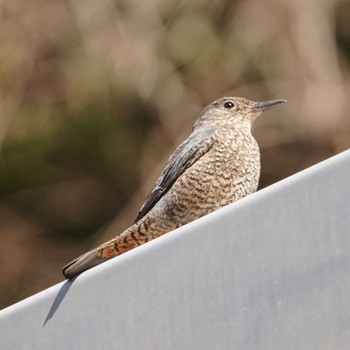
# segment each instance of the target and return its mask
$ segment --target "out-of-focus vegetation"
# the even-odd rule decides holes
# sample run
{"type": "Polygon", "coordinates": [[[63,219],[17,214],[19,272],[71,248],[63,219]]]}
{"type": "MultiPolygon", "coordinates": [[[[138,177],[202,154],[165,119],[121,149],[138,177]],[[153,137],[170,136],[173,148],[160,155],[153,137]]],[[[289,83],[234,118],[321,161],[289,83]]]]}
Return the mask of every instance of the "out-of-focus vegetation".
{"type": "Polygon", "coordinates": [[[30,1],[9,1],[1,3],[0,60],[0,148],[0,227],[1,243],[0,306],[5,306],[62,280],[60,267],[75,256],[115,235],[132,223],[145,196],[150,189],[174,147],[189,133],[192,123],[204,105],[223,95],[243,96],[255,100],[286,98],[289,103],[268,112],[256,124],[255,135],[262,149],[262,167],[261,188],[350,147],[349,85],[350,77],[350,2],[346,0],[331,1],[325,0],[257,0],[227,1],[119,0],[97,1],[34,0],[30,1]]]}

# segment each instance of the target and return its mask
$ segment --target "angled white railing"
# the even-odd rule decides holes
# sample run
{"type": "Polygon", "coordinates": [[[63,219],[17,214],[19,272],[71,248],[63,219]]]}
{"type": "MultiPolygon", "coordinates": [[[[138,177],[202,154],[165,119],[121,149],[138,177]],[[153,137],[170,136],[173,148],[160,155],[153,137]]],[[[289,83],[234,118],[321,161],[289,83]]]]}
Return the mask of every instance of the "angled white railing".
{"type": "Polygon", "coordinates": [[[0,312],[0,349],[172,349],[277,349],[350,349],[350,151],[347,151],[151,242],[84,273],[72,282],[63,282],[0,312]]]}

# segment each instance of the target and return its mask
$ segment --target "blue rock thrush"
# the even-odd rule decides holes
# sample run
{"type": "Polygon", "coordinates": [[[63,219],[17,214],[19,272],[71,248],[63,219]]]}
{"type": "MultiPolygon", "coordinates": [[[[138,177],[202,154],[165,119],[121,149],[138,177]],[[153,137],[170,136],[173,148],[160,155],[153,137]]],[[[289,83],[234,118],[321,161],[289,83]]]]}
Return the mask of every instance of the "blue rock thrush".
{"type": "Polygon", "coordinates": [[[252,193],[257,190],[260,173],[260,154],[258,145],[251,133],[252,125],[256,118],[264,111],[286,101],[279,99],[262,102],[254,102],[240,97],[224,97],[212,103],[205,108],[195,123],[191,134],[174,152],[138,214],[134,224],[111,240],[84,254],[63,267],[63,275],[69,279],[92,267],[132,249],[226,205],[238,200],[252,193]]]}

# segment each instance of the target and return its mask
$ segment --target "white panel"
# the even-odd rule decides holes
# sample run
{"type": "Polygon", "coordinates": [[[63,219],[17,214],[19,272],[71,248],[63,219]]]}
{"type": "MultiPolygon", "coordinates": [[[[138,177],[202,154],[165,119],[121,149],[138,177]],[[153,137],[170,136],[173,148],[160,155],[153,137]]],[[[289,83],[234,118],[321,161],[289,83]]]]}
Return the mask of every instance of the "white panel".
{"type": "Polygon", "coordinates": [[[0,348],[9,350],[28,349],[159,349],[165,350],[240,349],[288,350],[305,349],[350,349],[350,151],[347,151],[149,243],[84,273],[72,282],[64,282],[10,307],[0,312],[0,348]]]}

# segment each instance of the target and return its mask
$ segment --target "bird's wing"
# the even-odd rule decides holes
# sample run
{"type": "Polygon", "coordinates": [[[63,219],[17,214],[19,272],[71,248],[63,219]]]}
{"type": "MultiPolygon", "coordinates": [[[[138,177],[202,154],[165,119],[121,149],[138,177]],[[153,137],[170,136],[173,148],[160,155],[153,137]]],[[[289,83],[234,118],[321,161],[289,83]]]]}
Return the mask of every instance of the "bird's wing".
{"type": "Polygon", "coordinates": [[[135,223],[138,221],[150,211],[161,198],[171,187],[183,172],[193,164],[210,149],[216,140],[215,135],[216,129],[212,127],[195,131],[175,150],[175,151],[169,159],[167,164],[156,183],[138,214],[135,223]]]}

